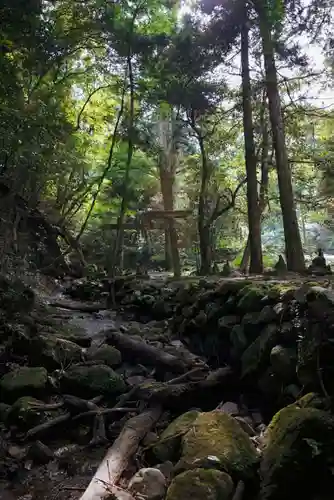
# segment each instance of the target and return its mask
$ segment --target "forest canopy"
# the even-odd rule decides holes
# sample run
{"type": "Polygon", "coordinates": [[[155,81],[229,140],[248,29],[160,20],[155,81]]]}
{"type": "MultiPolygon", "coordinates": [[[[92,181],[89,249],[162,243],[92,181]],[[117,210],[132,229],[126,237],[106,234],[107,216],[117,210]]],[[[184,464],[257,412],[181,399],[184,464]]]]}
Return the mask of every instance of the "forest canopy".
{"type": "Polygon", "coordinates": [[[15,196],[22,198],[29,210],[38,210],[64,238],[60,243],[65,256],[96,267],[110,275],[122,268],[135,268],[140,255],[146,252],[153,268],[204,274],[221,271],[224,262],[256,274],[273,265],[281,253],[291,271],[303,271],[307,261],[320,246],[328,255],[334,253],[333,211],[334,207],[334,47],[333,10],[330,0],[252,0],[208,0],[181,2],[177,0],[71,0],[10,2],[5,0],[0,5],[0,182],[12,192],[14,202],[1,211],[2,254],[19,253],[27,259],[25,247],[18,248],[17,235],[24,228],[22,211],[18,210],[15,196]]]}

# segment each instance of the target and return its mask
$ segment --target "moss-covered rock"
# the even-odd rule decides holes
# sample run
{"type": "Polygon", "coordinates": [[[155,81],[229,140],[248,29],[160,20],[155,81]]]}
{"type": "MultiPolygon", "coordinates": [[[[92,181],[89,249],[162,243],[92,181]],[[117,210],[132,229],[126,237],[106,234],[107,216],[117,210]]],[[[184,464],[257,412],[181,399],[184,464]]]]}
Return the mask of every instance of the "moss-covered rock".
{"type": "Polygon", "coordinates": [[[88,397],[100,394],[103,394],[107,396],[113,396],[121,393],[126,390],[126,385],[121,376],[116,373],[113,369],[105,365],[99,365],[83,366],[74,366],[66,371],[61,381],[62,388],[70,393],[77,394],[80,396],[88,397]]]}
{"type": "Polygon", "coordinates": [[[36,347],[35,351],[32,355],[32,358],[37,362],[41,362],[50,369],[55,369],[60,367],[65,368],[70,364],[80,362],[82,359],[82,348],[78,345],[68,340],[50,335],[41,335],[36,341],[36,347]]]}
{"type": "Polygon", "coordinates": [[[297,491],[300,499],[311,500],[333,490],[334,486],[334,477],[332,472],[334,464],[334,419],[327,412],[311,407],[303,407],[293,404],[279,411],[274,417],[266,432],[265,443],[261,465],[261,500],[295,500],[297,491]]]}
{"type": "Polygon", "coordinates": [[[44,404],[43,402],[29,396],[24,396],[15,401],[15,402],[10,408],[7,418],[7,422],[15,425],[24,429],[28,429],[42,422],[45,416],[44,412],[39,410],[39,406],[44,404]]]}
{"type": "Polygon", "coordinates": [[[267,296],[267,291],[266,287],[260,286],[250,285],[243,288],[239,293],[239,300],[237,306],[240,311],[244,313],[250,312],[254,313],[255,312],[260,312],[264,306],[263,299],[267,296]]]}
{"type": "Polygon", "coordinates": [[[258,457],[257,452],[251,440],[241,427],[237,420],[225,413],[220,411],[211,411],[213,412],[201,413],[193,423],[192,427],[185,435],[182,440],[182,452],[180,460],[176,466],[176,470],[180,471],[193,468],[202,460],[210,456],[214,456],[218,458],[222,469],[238,478],[248,478],[253,475],[255,466],[258,461],[258,457]]]}
{"type": "Polygon", "coordinates": [[[106,365],[111,367],[115,367],[120,365],[122,361],[122,357],[120,351],[114,347],[107,345],[103,345],[96,349],[93,347],[87,351],[87,358],[91,360],[99,361],[106,365]]]}
{"type": "Polygon", "coordinates": [[[41,394],[45,389],[47,384],[48,378],[47,370],[43,367],[20,367],[4,375],[0,380],[0,389],[1,399],[11,401],[15,401],[18,397],[26,395],[34,395],[41,394]]]}
{"type": "Polygon", "coordinates": [[[228,500],[231,496],[233,489],[233,483],[231,477],[226,473],[217,470],[193,469],[194,470],[187,471],[174,478],[169,487],[167,493],[166,500],[228,500]]]}
{"type": "Polygon", "coordinates": [[[269,324],[262,330],[260,334],[248,347],[244,352],[241,358],[242,370],[242,377],[252,373],[256,372],[263,363],[267,360],[269,361],[271,349],[277,344],[278,334],[278,330],[277,325],[273,324],[269,324]]]}
{"type": "Polygon", "coordinates": [[[181,452],[181,442],[182,438],[190,429],[200,412],[196,410],[192,410],[183,414],[174,420],[165,430],[162,434],[158,442],[153,446],[152,450],[155,456],[159,461],[163,462],[171,460],[172,461],[179,459],[181,452]]]}

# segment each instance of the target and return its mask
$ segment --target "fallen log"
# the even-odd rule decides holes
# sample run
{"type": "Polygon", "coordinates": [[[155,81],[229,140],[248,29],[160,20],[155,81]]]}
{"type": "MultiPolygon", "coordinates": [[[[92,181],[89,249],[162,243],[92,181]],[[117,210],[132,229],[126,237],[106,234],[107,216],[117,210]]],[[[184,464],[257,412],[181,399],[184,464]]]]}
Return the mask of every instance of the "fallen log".
{"type": "Polygon", "coordinates": [[[120,350],[124,358],[133,362],[137,360],[147,365],[153,366],[167,370],[173,373],[183,373],[193,367],[189,363],[171,354],[162,351],[142,341],[121,333],[109,330],[105,331],[107,342],[120,350]]]}
{"type": "Polygon", "coordinates": [[[96,304],[81,304],[83,303],[72,301],[74,302],[66,301],[53,301],[48,303],[48,305],[52,307],[62,308],[65,309],[91,313],[98,312],[102,310],[106,310],[107,309],[106,304],[102,303],[96,304]]]}
{"type": "Polygon", "coordinates": [[[202,407],[204,405],[209,407],[216,395],[213,389],[217,389],[219,395],[223,383],[223,387],[230,388],[235,378],[235,374],[230,366],[227,366],[210,373],[205,379],[198,381],[173,384],[157,382],[144,383],[139,386],[136,391],[136,397],[141,400],[146,401],[153,405],[158,404],[165,408],[174,409],[188,409],[189,407],[198,406],[202,407]]]}
{"type": "Polygon", "coordinates": [[[127,421],[118,437],[109,449],[88,486],[86,490],[80,498],[80,500],[100,500],[110,497],[111,493],[117,498],[117,490],[119,490],[116,485],[127,465],[129,460],[136,452],[140,442],[155,424],[158,420],[162,411],[160,407],[155,407],[144,411],[139,415],[132,418],[127,421]]]}

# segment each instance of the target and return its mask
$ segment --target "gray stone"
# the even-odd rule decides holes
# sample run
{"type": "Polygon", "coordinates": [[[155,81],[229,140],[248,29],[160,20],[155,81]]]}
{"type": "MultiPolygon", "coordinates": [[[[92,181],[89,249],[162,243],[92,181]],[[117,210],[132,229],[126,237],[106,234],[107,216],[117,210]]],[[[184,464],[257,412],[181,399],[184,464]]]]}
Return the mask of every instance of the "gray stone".
{"type": "Polygon", "coordinates": [[[138,471],[129,482],[128,489],[130,493],[137,497],[139,496],[148,500],[160,500],[164,498],[166,492],[167,486],[166,478],[160,470],[155,468],[143,468],[138,471]]]}
{"type": "Polygon", "coordinates": [[[89,360],[94,360],[99,361],[106,365],[111,367],[115,367],[120,365],[122,361],[122,357],[120,351],[114,347],[106,344],[96,348],[92,347],[87,351],[86,355],[89,360]]]}
{"type": "Polygon", "coordinates": [[[240,320],[241,319],[237,316],[233,315],[228,315],[230,316],[225,316],[221,317],[218,321],[218,326],[220,330],[231,330],[240,320]]]}
{"type": "Polygon", "coordinates": [[[121,393],[125,391],[127,386],[121,376],[116,373],[113,369],[105,365],[94,365],[92,366],[74,366],[66,371],[61,381],[61,385],[63,389],[75,394],[88,397],[96,395],[103,394],[106,396],[113,396],[121,393]]]}
{"type": "Polygon", "coordinates": [[[297,360],[296,350],[292,348],[283,347],[282,345],[277,345],[272,348],[270,355],[270,360],[273,372],[280,376],[284,381],[288,381],[294,374],[296,370],[296,358],[297,360]]]}
{"type": "Polygon", "coordinates": [[[269,305],[266,305],[261,311],[258,316],[258,322],[261,323],[270,323],[276,320],[277,316],[277,314],[273,306],[269,305]]]}
{"type": "Polygon", "coordinates": [[[247,347],[247,339],[245,334],[244,329],[241,325],[235,325],[232,329],[230,333],[230,341],[232,345],[232,354],[236,356],[244,351],[247,347]]]}

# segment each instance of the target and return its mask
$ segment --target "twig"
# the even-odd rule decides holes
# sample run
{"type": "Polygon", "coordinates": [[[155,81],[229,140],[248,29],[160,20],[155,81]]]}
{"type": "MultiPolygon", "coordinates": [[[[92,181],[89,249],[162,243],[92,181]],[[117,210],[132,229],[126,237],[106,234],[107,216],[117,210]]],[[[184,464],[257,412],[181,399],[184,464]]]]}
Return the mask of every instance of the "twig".
{"type": "Polygon", "coordinates": [[[112,408],[102,409],[99,408],[87,411],[88,412],[83,412],[73,417],[72,421],[75,421],[86,416],[97,415],[108,415],[114,413],[131,412],[135,412],[138,410],[135,408],[128,407],[130,408],[121,407],[117,408],[116,407],[112,408]]]}
{"type": "Polygon", "coordinates": [[[166,382],[166,384],[170,385],[175,384],[182,382],[187,379],[193,375],[203,371],[204,367],[205,369],[205,364],[204,366],[200,366],[193,369],[184,374],[174,378],[166,382]]]}

